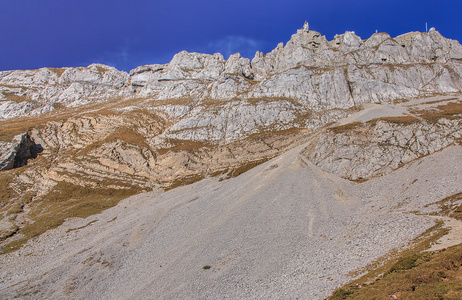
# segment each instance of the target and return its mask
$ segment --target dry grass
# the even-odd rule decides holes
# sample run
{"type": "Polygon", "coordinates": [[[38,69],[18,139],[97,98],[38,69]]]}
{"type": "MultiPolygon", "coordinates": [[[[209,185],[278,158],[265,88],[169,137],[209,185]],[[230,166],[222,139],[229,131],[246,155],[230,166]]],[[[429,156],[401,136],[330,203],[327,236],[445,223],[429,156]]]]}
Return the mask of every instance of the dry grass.
{"type": "Polygon", "coordinates": [[[419,119],[415,117],[410,115],[406,115],[406,116],[385,117],[383,117],[371,120],[366,123],[372,124],[376,124],[378,120],[379,122],[380,120],[385,121],[391,123],[399,124],[404,125],[408,125],[414,123],[420,122],[420,120],[419,119]]]}
{"type": "Polygon", "coordinates": [[[203,148],[212,148],[217,147],[217,145],[210,143],[200,142],[188,140],[167,139],[166,142],[169,146],[168,148],[162,148],[155,151],[160,155],[166,154],[167,153],[171,151],[192,151],[203,148]]]}
{"type": "MultiPolygon", "coordinates": [[[[439,222],[419,237],[415,239],[411,246],[400,251],[396,250],[372,263],[365,268],[352,273],[351,276],[356,276],[364,272],[368,272],[361,277],[336,290],[329,299],[331,300],[348,299],[390,299],[391,295],[398,291],[407,287],[408,282],[402,280],[402,278],[397,279],[394,274],[402,273],[407,271],[406,266],[411,267],[415,266],[421,263],[420,257],[428,257],[421,251],[430,248],[431,244],[443,236],[448,233],[448,229],[442,228],[443,222],[439,222]]],[[[413,298],[403,298],[406,299],[415,299],[413,298]]]]}
{"type": "Polygon", "coordinates": [[[115,206],[121,200],[137,193],[141,190],[139,187],[120,189],[102,188],[92,189],[65,182],[59,182],[57,186],[48,194],[39,201],[34,201],[31,205],[32,213],[28,216],[32,222],[26,223],[24,227],[17,232],[23,235],[23,237],[8,244],[0,249],[0,253],[6,253],[14,251],[20,248],[29,239],[37,236],[48,230],[56,227],[62,224],[67,218],[74,217],[84,218],[99,213],[108,208],[115,206]]]}
{"type": "MultiPolygon", "coordinates": [[[[271,130],[269,129],[265,130],[261,130],[260,132],[249,135],[249,136],[242,140],[242,142],[250,142],[248,143],[262,142],[268,139],[278,138],[291,137],[296,135],[300,135],[302,129],[293,127],[295,128],[291,128],[282,130],[271,130]]],[[[242,143],[239,141],[235,143],[237,144],[242,143]]],[[[272,143],[269,140],[268,143],[272,143]]]]}
{"type": "Polygon", "coordinates": [[[58,75],[58,77],[62,77],[61,76],[66,70],[66,68],[47,68],[52,71],[58,75]]]}
{"type": "Polygon", "coordinates": [[[103,74],[109,70],[103,67],[98,65],[97,67],[97,71],[99,75],[105,75],[103,74]]]}
{"type": "Polygon", "coordinates": [[[328,128],[328,130],[336,134],[343,133],[356,129],[364,124],[358,121],[356,122],[354,122],[343,125],[331,127],[328,128]]]}
{"type": "MultiPolygon", "coordinates": [[[[60,110],[64,105],[55,102],[54,106],[59,109],[57,110],[45,113],[38,116],[28,117],[21,117],[0,121],[0,141],[10,141],[16,135],[21,134],[32,128],[38,128],[43,126],[47,123],[52,121],[59,122],[63,122],[69,118],[78,116],[82,117],[89,116],[99,116],[120,115],[125,112],[115,110],[112,108],[124,106],[119,103],[120,98],[113,98],[103,101],[99,101],[96,103],[92,103],[74,108],[67,108],[64,110],[60,110]]],[[[130,102],[123,102],[126,104],[130,102]]]]}
{"type": "Polygon", "coordinates": [[[149,148],[149,146],[146,142],[146,140],[144,136],[133,130],[128,128],[116,128],[113,133],[108,136],[102,140],[93,143],[87,146],[76,153],[74,157],[84,156],[101,146],[107,143],[113,142],[119,140],[126,142],[130,144],[149,148]]]}
{"type": "Polygon", "coordinates": [[[404,98],[405,99],[399,98],[397,99],[395,99],[391,102],[394,102],[392,103],[396,105],[397,104],[405,103],[410,101],[410,99],[404,98]]]}
{"type": "Polygon", "coordinates": [[[199,181],[205,178],[205,175],[201,174],[190,174],[192,175],[187,175],[178,177],[173,180],[174,181],[165,182],[164,185],[164,191],[166,191],[179,187],[191,184],[199,181]]]}
{"type": "Polygon", "coordinates": [[[3,100],[10,101],[18,103],[28,100],[30,100],[26,97],[17,95],[13,93],[3,92],[4,97],[3,100]]]}
{"type": "Polygon", "coordinates": [[[0,174],[0,208],[7,204],[12,198],[18,196],[17,194],[10,186],[11,181],[13,176],[12,171],[2,171],[0,174]]]}
{"type": "Polygon", "coordinates": [[[344,125],[329,127],[328,130],[336,134],[345,133],[353,130],[357,130],[358,128],[362,128],[366,126],[372,126],[376,125],[378,121],[384,121],[390,123],[398,124],[403,125],[409,125],[409,124],[421,122],[418,118],[410,115],[406,115],[404,116],[386,117],[382,117],[370,120],[364,123],[358,121],[350,123],[344,125]]]}
{"type": "Polygon", "coordinates": [[[92,220],[94,221],[91,221],[85,225],[75,228],[71,228],[66,231],[66,233],[73,232],[71,231],[76,231],[87,227],[96,222],[98,221],[96,220],[92,220]]]}
{"type": "MultiPolygon", "coordinates": [[[[442,222],[439,223],[415,240],[411,247],[399,252],[395,251],[389,255],[373,263],[363,270],[359,270],[358,273],[369,271],[366,275],[350,283],[334,292],[330,299],[392,299],[393,294],[398,299],[462,299],[462,244],[447,249],[439,252],[421,252],[430,247],[432,243],[447,233],[449,229],[442,228],[442,222]]],[[[462,220],[462,205],[455,203],[462,200],[462,192],[447,197],[436,203],[441,207],[440,215],[448,216],[462,220]]],[[[350,275],[359,275],[354,273],[350,275]]]]}
{"type": "Polygon", "coordinates": [[[415,114],[430,122],[434,123],[438,122],[439,119],[444,118],[452,120],[453,119],[460,119],[462,116],[462,101],[457,102],[450,102],[446,104],[437,106],[433,109],[423,110],[414,110],[415,114]]]}
{"type": "Polygon", "coordinates": [[[441,211],[437,214],[451,217],[462,221],[462,204],[456,204],[455,202],[462,200],[462,192],[460,192],[445,198],[440,201],[436,203],[440,208],[441,211]]]}
{"type": "Polygon", "coordinates": [[[437,252],[428,252],[404,256],[389,268],[382,278],[362,288],[354,287],[339,290],[329,299],[393,299],[393,295],[398,299],[462,299],[462,244],[437,252]]]}
{"type": "Polygon", "coordinates": [[[14,203],[11,208],[9,208],[5,216],[16,215],[22,212],[24,207],[24,205],[19,203],[14,203]]]}
{"type": "Polygon", "coordinates": [[[229,173],[231,177],[236,177],[265,162],[269,160],[271,158],[267,158],[263,159],[255,161],[251,161],[239,166],[239,167],[232,169],[231,169],[229,173]]]}
{"type": "MultiPolygon", "coordinates": [[[[32,128],[38,128],[50,121],[55,121],[62,120],[66,117],[58,116],[52,116],[48,113],[37,117],[23,117],[0,121],[0,141],[6,141],[10,142],[14,136],[25,133],[32,128]]],[[[69,112],[69,117],[71,114],[69,112]]]]}

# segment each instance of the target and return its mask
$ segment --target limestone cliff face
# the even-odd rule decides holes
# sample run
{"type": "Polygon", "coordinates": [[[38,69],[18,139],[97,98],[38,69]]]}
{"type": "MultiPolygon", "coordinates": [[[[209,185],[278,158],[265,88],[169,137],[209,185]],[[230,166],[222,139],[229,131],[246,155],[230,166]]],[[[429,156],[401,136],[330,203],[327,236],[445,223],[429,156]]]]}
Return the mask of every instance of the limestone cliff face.
{"type": "Polygon", "coordinates": [[[38,114],[54,109],[56,103],[71,107],[115,97],[140,97],[148,96],[156,100],[182,98],[230,100],[234,98],[247,99],[266,97],[290,97],[315,108],[336,107],[347,107],[366,101],[384,101],[399,97],[420,95],[426,93],[459,91],[461,87],[460,78],[462,55],[462,47],[457,41],[444,38],[440,33],[434,30],[427,33],[413,32],[392,38],[387,33],[376,33],[364,41],[352,32],[337,35],[331,42],[316,31],[298,30],[285,45],[281,43],[267,55],[257,52],[252,60],[233,54],[226,61],[221,54],[210,55],[183,51],[174,56],[170,64],[141,66],[133,70],[129,74],[101,64],[93,64],[86,68],[44,68],[37,70],[0,72],[1,118],[38,114]]]}
{"type": "Polygon", "coordinates": [[[304,150],[304,154],[316,165],[329,172],[351,180],[362,180],[389,173],[407,163],[414,160],[441,150],[451,145],[457,144],[462,137],[461,119],[455,120],[442,119],[434,123],[425,121],[421,122],[417,121],[407,124],[400,123],[399,119],[391,121],[385,119],[363,124],[356,124],[347,130],[332,129],[317,136],[317,140],[304,150]]]}
{"type": "Polygon", "coordinates": [[[29,237],[38,231],[34,224],[41,224],[45,217],[53,221],[52,226],[69,217],[86,215],[115,204],[120,197],[157,188],[168,189],[212,176],[218,176],[223,179],[236,175],[297,145],[308,143],[303,155],[327,171],[349,179],[365,179],[386,173],[409,161],[460,142],[461,135],[460,126],[462,79],[462,47],[459,42],[444,38],[436,30],[428,33],[413,32],[394,38],[385,33],[377,33],[365,41],[350,31],[329,41],[317,31],[298,30],[285,45],[281,43],[268,54],[257,52],[252,61],[235,53],[225,60],[222,55],[181,52],[175,55],[170,63],[141,66],[127,73],[97,63],[85,68],[41,69],[37,70],[0,72],[0,158],[0,231],[0,246],[29,237]],[[448,102],[440,103],[438,117],[433,119],[421,112],[403,108],[405,120],[394,122],[377,117],[343,130],[341,125],[329,125],[358,112],[364,104],[373,103],[392,106],[405,100],[442,94],[453,96],[448,102]],[[37,159],[26,161],[35,155],[35,143],[44,149],[37,159]],[[60,211],[48,212],[58,202],[60,211]]]}
{"type": "Polygon", "coordinates": [[[252,127],[276,125],[275,116],[285,123],[294,120],[299,111],[322,111],[339,108],[344,109],[370,102],[377,103],[429,94],[459,92],[462,88],[462,46],[456,41],[445,38],[435,30],[428,33],[412,32],[392,39],[387,33],[376,33],[366,40],[362,40],[353,32],[347,32],[329,41],[319,33],[314,31],[299,30],[285,45],[280,44],[268,54],[258,52],[251,61],[236,54],[226,60],[219,54],[210,55],[183,51],[175,55],[170,63],[162,65],[145,65],[132,70],[129,74],[104,65],[94,64],[86,68],[43,69],[28,71],[0,71],[0,120],[23,116],[32,116],[58,109],[63,106],[71,107],[122,99],[147,99],[151,102],[178,100],[187,101],[189,110],[183,110],[183,122],[165,133],[181,139],[206,140],[210,137],[201,129],[195,130],[196,118],[202,119],[201,128],[212,126],[212,139],[230,139],[253,133],[238,126],[216,129],[216,123],[223,119],[223,115],[210,118],[209,103],[226,102],[219,110],[228,111],[227,115],[253,115],[255,110],[265,110],[268,102],[268,113],[261,114],[252,127]],[[247,103],[255,100],[269,100],[254,106],[247,103]]]}

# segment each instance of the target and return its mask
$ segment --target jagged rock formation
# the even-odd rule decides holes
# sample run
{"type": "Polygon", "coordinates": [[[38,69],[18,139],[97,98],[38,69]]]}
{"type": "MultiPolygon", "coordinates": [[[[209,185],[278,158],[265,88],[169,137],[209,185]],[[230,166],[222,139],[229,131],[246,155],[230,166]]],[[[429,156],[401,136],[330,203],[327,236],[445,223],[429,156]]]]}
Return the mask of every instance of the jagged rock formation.
{"type": "MultiPolygon", "coordinates": [[[[392,39],[387,33],[378,33],[363,41],[353,32],[347,32],[329,41],[318,32],[299,30],[284,47],[282,43],[265,56],[258,51],[252,61],[237,54],[231,55],[227,61],[219,54],[214,55],[180,52],[168,64],[140,66],[127,74],[106,66],[94,64],[87,68],[49,69],[45,68],[34,71],[12,71],[0,72],[0,101],[0,118],[6,119],[18,116],[40,114],[63,106],[72,107],[117,97],[146,98],[149,102],[163,100],[175,100],[187,101],[186,106],[163,108],[170,110],[181,110],[183,122],[166,131],[164,135],[189,140],[205,140],[210,138],[203,128],[210,127],[214,139],[228,140],[250,134],[260,126],[278,126],[283,129],[289,128],[300,113],[338,108],[344,109],[368,102],[382,102],[437,93],[461,92],[462,56],[462,46],[456,41],[444,38],[436,31],[425,33],[413,32],[392,39]],[[227,112],[229,128],[217,125],[223,119],[223,115],[211,116],[213,109],[227,112]],[[250,115],[254,115],[256,109],[259,113],[258,119],[242,127],[238,125],[250,115]],[[203,120],[199,125],[197,119],[203,120]]],[[[317,126],[301,122],[298,126],[317,126]]]]}
{"type": "Polygon", "coordinates": [[[35,144],[35,142],[31,138],[28,133],[27,133],[14,137],[12,143],[4,142],[0,142],[0,171],[21,167],[27,164],[27,160],[31,158],[35,158],[40,150],[40,146],[35,144]]]}
{"type": "Polygon", "coordinates": [[[61,106],[72,107],[87,104],[99,100],[126,95],[126,90],[121,89],[127,78],[127,74],[112,67],[99,64],[93,64],[86,68],[64,68],[60,69],[48,68],[44,68],[37,70],[28,70],[6,71],[0,72],[0,119],[6,119],[22,116],[33,116],[51,111],[61,106]]]}
{"type": "Polygon", "coordinates": [[[318,135],[318,140],[313,144],[314,148],[307,148],[304,153],[312,162],[323,169],[339,176],[353,180],[358,180],[370,178],[374,176],[386,174],[409,162],[421,157],[435,152],[457,143],[462,137],[462,125],[461,120],[453,120],[441,119],[437,123],[415,122],[408,124],[400,124],[399,119],[395,121],[380,120],[363,124],[354,124],[358,126],[344,131],[329,130],[318,135]]]}
{"type": "Polygon", "coordinates": [[[441,150],[451,145],[461,144],[462,138],[462,129],[461,125],[462,105],[460,98],[442,98],[431,99],[418,103],[408,103],[395,105],[398,115],[390,116],[390,106],[383,106],[379,105],[362,111],[357,122],[354,117],[348,123],[334,126],[316,133],[316,137],[309,147],[303,152],[313,163],[325,170],[342,177],[352,180],[368,179],[375,176],[387,174],[409,162],[441,150]],[[381,111],[386,115],[380,116],[381,111]]]}
{"type": "MultiPolygon", "coordinates": [[[[385,33],[375,34],[363,41],[351,31],[328,40],[318,32],[300,29],[285,45],[281,44],[265,55],[258,51],[252,61],[235,53],[226,60],[219,53],[214,55],[180,52],[167,64],[141,66],[127,73],[97,63],[85,68],[71,68],[0,72],[0,138],[5,141],[0,147],[3,172],[0,176],[3,191],[0,195],[0,240],[6,239],[1,245],[21,241],[37,234],[32,224],[40,224],[49,205],[47,198],[60,203],[61,209],[47,226],[56,226],[69,216],[85,216],[115,204],[118,200],[131,194],[158,188],[168,189],[207,177],[218,176],[225,178],[236,175],[303,142],[310,142],[304,155],[315,164],[326,170],[349,179],[364,179],[386,173],[411,160],[444,148],[460,140],[459,94],[462,90],[462,47],[459,42],[444,38],[436,31],[425,33],[413,32],[394,38],[385,33]],[[346,133],[334,128],[315,130],[358,112],[365,103],[393,104],[398,101],[428,96],[438,94],[454,94],[458,106],[447,115],[440,115],[435,122],[418,115],[410,124],[378,120],[347,127],[353,132],[346,133]],[[24,168],[5,170],[13,166],[24,166],[24,159],[14,162],[11,138],[30,129],[30,138],[43,148],[43,153],[24,168]],[[86,199],[84,195],[100,195],[99,200],[86,199]],[[411,136],[416,143],[408,143],[411,136]],[[81,202],[74,201],[78,194],[81,202]]],[[[23,153],[16,157],[33,157],[34,153],[23,153]]]]}

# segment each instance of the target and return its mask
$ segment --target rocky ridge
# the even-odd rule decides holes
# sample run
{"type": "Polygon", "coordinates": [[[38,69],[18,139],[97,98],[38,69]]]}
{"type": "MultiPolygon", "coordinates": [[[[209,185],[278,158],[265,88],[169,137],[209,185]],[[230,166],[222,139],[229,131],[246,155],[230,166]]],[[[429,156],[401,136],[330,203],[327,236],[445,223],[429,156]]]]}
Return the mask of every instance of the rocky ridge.
{"type": "MultiPolygon", "coordinates": [[[[348,179],[365,179],[386,173],[414,159],[460,142],[460,94],[462,87],[462,46],[456,41],[444,38],[436,31],[425,33],[415,32],[392,38],[387,33],[378,33],[363,41],[351,31],[337,36],[330,42],[316,31],[298,30],[286,45],[280,44],[267,55],[257,52],[252,61],[235,53],[226,60],[219,53],[214,55],[180,52],[167,64],[141,66],[127,73],[104,65],[94,64],[86,68],[71,68],[0,72],[0,138],[4,140],[1,157],[12,157],[12,137],[27,131],[35,144],[43,148],[43,153],[22,168],[3,171],[0,175],[2,187],[0,233],[3,246],[13,247],[72,216],[83,217],[115,204],[119,199],[131,194],[158,188],[169,189],[208,177],[220,176],[226,178],[236,175],[297,145],[310,142],[304,155],[317,166],[348,179]],[[399,120],[380,117],[366,122],[321,128],[356,113],[367,103],[395,106],[404,99],[415,99],[438,94],[451,94],[452,102],[435,120],[426,117],[424,106],[406,109],[399,120]],[[63,207],[60,211],[46,211],[57,202],[63,207]],[[108,201],[85,199],[88,195],[99,195],[108,201]]],[[[445,99],[434,100],[441,106],[448,105],[445,99]]]]}
{"type": "MultiPolygon", "coordinates": [[[[326,130],[318,132],[314,141],[303,152],[314,164],[325,170],[344,178],[352,180],[361,180],[390,173],[405,164],[424,156],[434,153],[452,145],[456,145],[462,143],[462,103],[460,98],[448,97],[446,100],[439,98],[440,102],[430,98],[429,104],[423,103],[407,103],[397,106],[401,108],[399,116],[373,116],[364,122],[349,120],[350,123],[332,126],[326,130]]],[[[385,110],[390,106],[376,105],[375,109],[385,110]]],[[[362,116],[363,118],[368,109],[364,109],[362,116]]]]}

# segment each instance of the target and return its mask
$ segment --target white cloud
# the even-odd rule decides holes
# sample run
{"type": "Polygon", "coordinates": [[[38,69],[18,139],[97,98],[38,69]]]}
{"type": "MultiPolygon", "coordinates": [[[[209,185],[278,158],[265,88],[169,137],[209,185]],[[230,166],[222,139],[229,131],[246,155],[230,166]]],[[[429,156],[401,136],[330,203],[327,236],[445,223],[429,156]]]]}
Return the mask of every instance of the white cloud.
{"type": "Polygon", "coordinates": [[[226,59],[232,54],[239,52],[243,57],[247,57],[250,59],[252,59],[256,51],[260,49],[261,43],[257,40],[250,38],[242,36],[227,36],[221,39],[209,42],[207,46],[208,52],[221,53],[224,57],[226,59]]]}

